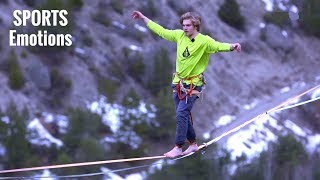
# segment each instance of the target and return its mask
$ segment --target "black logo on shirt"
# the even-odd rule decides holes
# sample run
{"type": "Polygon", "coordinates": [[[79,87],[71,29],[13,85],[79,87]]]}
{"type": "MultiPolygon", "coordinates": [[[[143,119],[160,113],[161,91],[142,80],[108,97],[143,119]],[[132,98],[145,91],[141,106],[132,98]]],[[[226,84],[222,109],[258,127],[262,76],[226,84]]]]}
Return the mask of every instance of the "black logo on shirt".
{"type": "Polygon", "coordinates": [[[186,58],[190,56],[190,54],[187,46],[186,48],[183,53],[184,54],[182,54],[184,58],[186,58]]]}

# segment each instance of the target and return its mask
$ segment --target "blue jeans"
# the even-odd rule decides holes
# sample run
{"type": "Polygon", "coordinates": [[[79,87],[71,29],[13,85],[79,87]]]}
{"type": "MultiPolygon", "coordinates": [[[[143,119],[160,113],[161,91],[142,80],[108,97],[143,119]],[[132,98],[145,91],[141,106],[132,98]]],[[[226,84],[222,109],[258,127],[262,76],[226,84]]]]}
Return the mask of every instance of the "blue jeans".
{"type": "MultiPolygon", "coordinates": [[[[193,122],[192,124],[190,113],[195,102],[198,97],[195,95],[190,96],[189,94],[186,98],[179,100],[178,93],[174,91],[173,98],[175,104],[176,116],[176,135],[175,144],[180,146],[184,144],[186,140],[186,139],[190,141],[191,142],[195,141],[196,137],[196,134],[193,127],[193,122]]],[[[197,86],[196,85],[195,90],[201,91],[202,87],[201,86],[197,86]]],[[[176,85],[174,83],[171,88],[176,89],[176,85]]],[[[186,88],[189,88],[189,85],[185,85],[186,88]]],[[[184,96],[186,94],[184,93],[180,95],[184,96]]]]}

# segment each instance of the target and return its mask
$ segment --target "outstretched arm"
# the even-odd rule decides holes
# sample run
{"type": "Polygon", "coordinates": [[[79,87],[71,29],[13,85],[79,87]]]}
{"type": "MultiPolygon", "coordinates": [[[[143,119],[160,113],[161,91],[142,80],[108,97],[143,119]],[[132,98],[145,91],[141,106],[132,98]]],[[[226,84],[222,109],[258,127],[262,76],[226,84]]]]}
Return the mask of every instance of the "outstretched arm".
{"type": "Polygon", "coordinates": [[[207,37],[208,39],[207,43],[207,47],[206,51],[209,53],[226,52],[228,52],[236,50],[238,52],[242,51],[241,50],[241,45],[239,43],[235,43],[229,44],[231,43],[225,43],[216,41],[208,36],[207,37]]]}
{"type": "Polygon", "coordinates": [[[238,43],[233,43],[235,44],[230,44],[230,49],[231,51],[236,50],[238,52],[242,51],[241,50],[241,45],[238,43]]]}
{"type": "Polygon", "coordinates": [[[140,11],[133,11],[132,16],[132,18],[137,19],[142,19],[145,23],[149,29],[161,37],[167,40],[172,41],[176,41],[177,34],[183,32],[181,29],[180,31],[174,30],[169,30],[164,28],[160,25],[154,22],[147,17],[143,15],[140,11]]]}
{"type": "Polygon", "coordinates": [[[142,19],[145,23],[146,25],[150,20],[150,19],[142,14],[140,11],[133,11],[132,16],[132,18],[137,19],[142,19]]]}

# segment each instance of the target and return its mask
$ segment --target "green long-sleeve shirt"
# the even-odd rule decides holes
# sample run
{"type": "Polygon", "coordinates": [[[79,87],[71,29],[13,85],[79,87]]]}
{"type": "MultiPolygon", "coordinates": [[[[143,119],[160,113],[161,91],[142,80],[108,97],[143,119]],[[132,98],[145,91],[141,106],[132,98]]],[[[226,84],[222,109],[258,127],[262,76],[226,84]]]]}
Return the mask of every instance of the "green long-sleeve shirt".
{"type": "MultiPolygon", "coordinates": [[[[183,30],[169,30],[164,28],[158,24],[150,20],[147,24],[148,28],[161,37],[169,41],[176,42],[177,46],[176,63],[176,74],[173,79],[173,84],[177,84],[179,82],[179,78],[188,78],[196,76],[202,74],[205,70],[207,68],[210,56],[211,53],[230,51],[230,44],[218,42],[206,35],[200,33],[195,37],[193,42],[184,34],[183,30]]],[[[198,86],[202,85],[204,83],[197,77],[192,79],[192,83],[198,86]]],[[[190,84],[190,80],[185,80],[185,84],[190,84]]]]}

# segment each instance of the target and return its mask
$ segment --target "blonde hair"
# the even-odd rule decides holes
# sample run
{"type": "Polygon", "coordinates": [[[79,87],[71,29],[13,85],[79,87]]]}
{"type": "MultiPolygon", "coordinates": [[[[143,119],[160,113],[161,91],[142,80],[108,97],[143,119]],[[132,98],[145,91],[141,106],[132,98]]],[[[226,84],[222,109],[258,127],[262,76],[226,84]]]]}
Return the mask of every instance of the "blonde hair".
{"type": "Polygon", "coordinates": [[[180,19],[180,24],[183,25],[183,21],[187,19],[191,20],[191,21],[194,27],[195,26],[198,32],[199,31],[200,31],[201,20],[201,16],[198,13],[194,12],[187,12],[181,16],[180,19]]]}

